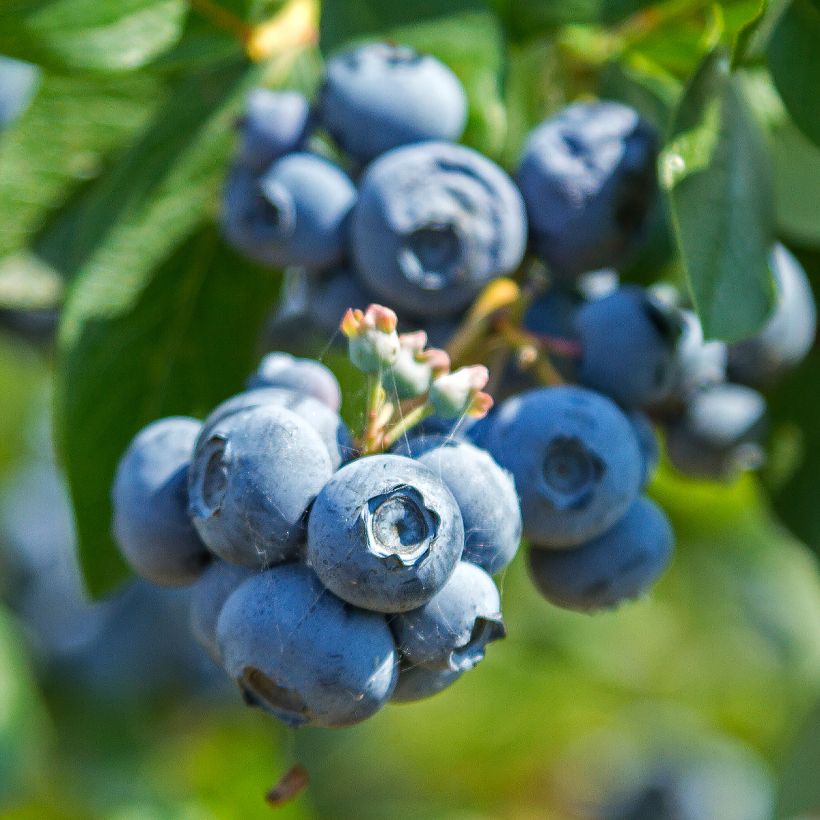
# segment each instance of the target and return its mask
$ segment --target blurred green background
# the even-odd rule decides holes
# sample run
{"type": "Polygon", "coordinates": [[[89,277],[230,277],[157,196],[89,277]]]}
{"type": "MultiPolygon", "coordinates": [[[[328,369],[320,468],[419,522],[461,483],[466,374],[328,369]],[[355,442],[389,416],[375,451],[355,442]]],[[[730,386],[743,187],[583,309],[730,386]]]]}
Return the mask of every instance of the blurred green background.
{"type": "MultiPolygon", "coordinates": [[[[208,4],[160,0],[9,0],[0,11],[0,52],[41,66],[30,105],[0,133],[0,745],[0,816],[14,818],[253,818],[257,817],[421,819],[665,817],[649,798],[642,814],[617,814],[629,801],[673,783],[688,803],[677,817],[722,820],[820,816],[820,578],[818,574],[820,447],[820,356],[817,352],[773,395],[772,456],[766,473],[725,487],[682,480],[664,466],[651,489],[672,517],[678,540],[674,567],[647,599],[595,617],[563,612],[537,598],[519,558],[501,579],[509,639],[492,646],[481,668],[429,702],[389,707],[362,726],[342,731],[286,730],[245,706],[188,637],[185,593],[162,593],[122,579],[122,567],[109,542],[107,489],[115,460],[136,428],[163,413],[201,413],[238,387],[264,346],[264,326],[279,296],[280,277],[239,259],[220,242],[213,223],[242,96],[255,83],[313,89],[321,71],[321,54],[360,37],[387,36],[435,52],[459,73],[471,97],[467,142],[511,167],[528,128],[566,101],[589,93],[628,100],[665,131],[689,77],[710,47],[734,49],[742,64],[734,74],[771,149],[777,234],[799,254],[815,284],[820,273],[820,151],[784,99],[760,31],[772,26],[765,3],[608,0],[383,3],[327,0],[321,9],[319,47],[300,29],[275,28],[281,3],[227,0],[220,5],[272,47],[257,64],[208,4]],[[297,761],[305,765],[312,779],[305,794],[284,809],[266,806],[264,793],[297,761]],[[761,24],[739,51],[737,34],[762,11],[761,24]],[[88,588],[102,599],[91,604],[79,576],[78,544],[88,588]],[[76,506],[72,516],[64,473],[76,506]]],[[[654,236],[625,277],[642,281],[683,276],[662,217],[654,236]]],[[[296,1],[281,13],[305,13],[310,28],[316,7],[296,1]]]]}

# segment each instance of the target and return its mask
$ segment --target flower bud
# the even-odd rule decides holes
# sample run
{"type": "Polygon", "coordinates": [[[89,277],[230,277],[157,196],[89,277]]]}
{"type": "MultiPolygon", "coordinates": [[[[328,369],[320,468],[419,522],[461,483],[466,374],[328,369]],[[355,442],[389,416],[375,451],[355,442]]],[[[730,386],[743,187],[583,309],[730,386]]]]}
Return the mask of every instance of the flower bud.
{"type": "Polygon", "coordinates": [[[488,413],[493,404],[493,399],[489,394],[482,392],[488,381],[489,375],[487,368],[481,365],[460,368],[452,373],[440,376],[433,381],[430,390],[430,401],[437,415],[444,418],[456,418],[466,415],[476,418],[482,418],[488,413]]]}
{"type": "Polygon", "coordinates": [[[413,333],[399,335],[400,349],[398,357],[391,369],[387,385],[388,389],[394,388],[398,399],[408,399],[424,395],[429,389],[433,379],[449,371],[449,357],[445,351],[433,348],[425,350],[427,335],[423,330],[413,333]]]}
{"type": "Polygon", "coordinates": [[[388,308],[372,303],[364,312],[358,309],[348,309],[341,323],[341,330],[348,339],[350,360],[360,370],[366,373],[376,373],[394,364],[399,354],[400,344],[396,330],[397,324],[396,314],[388,308]]]}

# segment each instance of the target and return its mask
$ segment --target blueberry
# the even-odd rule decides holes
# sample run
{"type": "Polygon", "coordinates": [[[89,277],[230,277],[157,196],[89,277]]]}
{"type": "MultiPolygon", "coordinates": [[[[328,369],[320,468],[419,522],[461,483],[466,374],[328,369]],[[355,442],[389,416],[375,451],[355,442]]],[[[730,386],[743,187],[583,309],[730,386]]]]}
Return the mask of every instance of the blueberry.
{"type": "Polygon", "coordinates": [[[811,287],[805,272],[796,258],[782,244],[776,244],[770,255],[770,267],[773,273],[777,290],[777,301],[774,311],[763,329],[751,339],[731,345],[729,349],[729,374],[731,379],[753,387],[764,388],[770,386],[803,359],[813,345],[816,331],[816,307],[811,287]]]}
{"type": "Polygon", "coordinates": [[[666,449],[671,462],[681,472],[691,477],[718,480],[729,480],[736,477],[741,470],[759,467],[763,460],[761,441],[766,427],[766,402],[762,395],[750,387],[732,384],[720,384],[703,389],[690,398],[681,417],[671,422],[666,430],[666,449]]]}
{"type": "Polygon", "coordinates": [[[451,493],[432,471],[415,461],[398,455],[379,455],[362,458],[345,466],[334,475],[318,495],[309,516],[307,550],[308,561],[328,588],[344,600],[361,607],[383,612],[403,612],[423,605],[447,582],[462,554],[464,543],[463,523],[457,504],[451,493]]]}
{"type": "Polygon", "coordinates": [[[277,159],[302,147],[308,135],[310,124],[310,108],[307,100],[302,94],[292,91],[274,91],[264,88],[255,88],[248,94],[244,114],[240,123],[240,138],[239,163],[253,172],[261,172],[277,159]]]}
{"type": "Polygon", "coordinates": [[[304,539],[304,519],[307,508],[332,474],[331,460],[324,442],[310,424],[295,413],[281,406],[266,404],[226,416],[199,439],[189,473],[189,511],[201,537],[211,550],[226,561],[250,567],[263,567],[295,556],[304,539]]]}
{"type": "Polygon", "coordinates": [[[134,571],[152,582],[163,585],[181,585],[190,583],[196,579],[207,562],[207,553],[187,514],[187,484],[190,461],[202,424],[193,418],[170,417],[152,423],[139,432],[120,461],[117,468],[112,494],[114,512],[113,525],[114,533],[125,558],[134,571]]]}
{"type": "Polygon", "coordinates": [[[642,473],[641,488],[645,487],[657,468],[660,457],[660,449],[658,439],[653,426],[648,416],[640,410],[634,410],[626,414],[638,443],[642,461],[642,473]]]}
{"type": "Polygon", "coordinates": [[[620,276],[616,270],[608,268],[588,272],[580,275],[575,282],[576,288],[579,294],[589,300],[602,298],[616,291],[620,286],[620,276]]]}
{"type": "Polygon", "coordinates": [[[622,263],[641,239],[656,192],[657,137],[653,128],[631,108],[616,102],[574,103],[543,122],[530,135],[516,176],[527,207],[532,245],[548,264],[555,275],[564,278],[622,263]]]}
{"type": "Polygon", "coordinates": [[[573,385],[531,390],[505,401],[493,415],[488,431],[482,437],[487,448],[499,464],[512,473],[520,499],[525,536],[541,545],[556,548],[574,547],[599,535],[615,524],[637,497],[643,472],[640,450],[629,420],[611,400],[590,390],[573,385]]]}
{"type": "Polygon", "coordinates": [[[283,407],[293,412],[306,422],[319,434],[327,449],[334,470],[354,455],[355,449],[351,435],[347,427],[338,415],[321,402],[311,396],[281,387],[259,387],[238,394],[226,400],[216,407],[207,418],[203,427],[202,438],[207,437],[218,423],[234,413],[267,405],[274,405],[283,407]]]}
{"type": "Polygon", "coordinates": [[[364,284],[397,310],[432,318],[451,316],[466,307],[487,281],[516,269],[525,251],[526,221],[521,197],[511,180],[497,165],[471,149],[450,143],[430,142],[394,149],[371,164],[362,179],[359,200],[353,212],[351,242],[358,276],[364,284]]]}
{"type": "Polygon", "coordinates": [[[640,497],[611,529],[573,550],[560,551],[532,547],[528,556],[531,576],[542,595],[556,605],[570,609],[591,610],[610,608],[626,600],[637,597],[659,578],[670,561],[673,545],[673,533],[667,517],[657,505],[648,499],[640,497]]]}
{"type": "Polygon", "coordinates": [[[419,54],[407,47],[373,42],[337,56],[328,61],[324,85],[320,93],[319,112],[322,123],[342,148],[359,161],[367,161],[395,147],[426,140],[458,140],[466,125],[467,99],[461,83],[450,69],[432,56],[419,54]]]}
{"type": "Polygon", "coordinates": [[[324,589],[312,571],[299,563],[276,567],[247,579],[230,595],[219,617],[217,630],[220,653],[228,674],[236,680],[249,704],[261,707],[291,726],[309,725],[327,727],[349,726],[367,719],[387,702],[397,681],[398,661],[390,630],[383,616],[351,607],[324,589]]]}
{"type": "Polygon", "coordinates": [[[444,669],[456,672],[463,672],[474,668],[484,657],[487,644],[506,635],[501,615],[499,593],[490,576],[480,568],[462,560],[446,583],[423,607],[394,617],[391,622],[397,645],[404,661],[432,669],[444,669]]]}
{"type": "Polygon", "coordinates": [[[583,302],[582,298],[571,289],[558,286],[553,286],[534,300],[524,315],[522,324],[525,329],[535,334],[572,340],[577,337],[576,320],[578,311],[583,302]]]}
{"type": "Polygon", "coordinates": [[[347,309],[351,307],[363,308],[370,304],[379,302],[379,297],[356,278],[351,271],[345,268],[338,268],[312,284],[307,311],[309,321],[323,337],[344,339],[339,331],[340,323],[347,309]]]}
{"type": "Polygon", "coordinates": [[[191,629],[196,639],[217,663],[221,663],[217,640],[217,620],[226,600],[239,585],[253,574],[253,570],[216,559],[205,570],[192,589],[189,614],[191,629]]]}
{"type": "Polygon", "coordinates": [[[445,669],[429,669],[424,667],[404,664],[400,666],[398,680],[390,701],[396,703],[404,703],[413,702],[434,696],[448,687],[461,677],[462,672],[445,669]]]}
{"type": "Polygon", "coordinates": [[[638,406],[654,403],[666,397],[672,388],[675,376],[675,348],[680,334],[681,320],[678,311],[661,304],[642,288],[634,285],[625,285],[607,297],[587,302],[578,312],[577,324],[581,350],[577,379],[584,385],[607,395],[623,405],[638,406]]]}
{"type": "Polygon", "coordinates": [[[429,437],[424,441],[411,446],[418,461],[431,469],[451,491],[461,511],[465,534],[465,543],[462,560],[476,564],[490,574],[498,573],[511,562],[519,547],[522,526],[520,509],[512,476],[498,465],[488,453],[465,441],[449,438],[437,441],[429,437]]]}
{"type": "Polygon", "coordinates": [[[671,394],[675,400],[684,401],[695,391],[707,385],[719,383],[725,381],[727,366],[727,347],[724,342],[717,340],[705,341],[701,324],[695,313],[688,310],[680,310],[680,316],[683,322],[683,328],[675,352],[674,376],[671,394]]]}
{"type": "Polygon", "coordinates": [[[247,387],[251,389],[264,387],[287,388],[317,399],[334,412],[338,412],[341,404],[341,392],[338,382],[331,370],[319,362],[311,359],[296,358],[286,353],[274,352],[266,355],[262,360],[257,370],[248,380],[247,387]]]}
{"type": "Polygon", "coordinates": [[[485,420],[477,420],[466,417],[459,419],[444,419],[434,414],[412,428],[411,433],[397,441],[391,449],[392,453],[413,458],[433,448],[447,445],[452,442],[464,442],[475,444],[472,437],[472,433],[476,426],[485,420]]]}
{"type": "Polygon", "coordinates": [[[339,261],[345,252],[349,215],[356,198],[356,189],[342,170],[323,158],[307,153],[294,153],[285,156],[273,163],[263,176],[259,177],[240,167],[234,168],[229,176],[224,196],[222,219],[225,236],[237,249],[256,261],[276,267],[300,265],[312,268],[331,265],[339,261]]]}
{"type": "Polygon", "coordinates": [[[4,56],[0,56],[0,130],[9,126],[23,113],[30,103],[36,91],[41,72],[39,68],[32,64],[4,56]]]}

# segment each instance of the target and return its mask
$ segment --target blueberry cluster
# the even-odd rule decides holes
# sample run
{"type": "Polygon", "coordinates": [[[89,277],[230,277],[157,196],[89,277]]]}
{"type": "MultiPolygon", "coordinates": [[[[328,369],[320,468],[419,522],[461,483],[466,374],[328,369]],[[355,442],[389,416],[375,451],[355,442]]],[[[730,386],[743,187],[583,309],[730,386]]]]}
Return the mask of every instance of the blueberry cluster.
{"type": "Polygon", "coordinates": [[[236,248],[262,264],[297,269],[308,279],[307,310],[319,333],[333,334],[346,307],[381,302],[395,308],[409,327],[424,328],[438,337],[453,331],[452,319],[462,313],[488,281],[516,270],[525,253],[527,237],[525,205],[517,186],[500,167],[474,150],[455,143],[465,128],[467,109],[465,91],[451,70],[434,58],[401,46],[375,43],[339,55],[328,62],[325,78],[313,106],[299,94],[258,89],[249,96],[241,127],[240,146],[225,189],[222,216],[225,235],[236,248]],[[345,159],[345,168],[329,159],[328,137],[345,159]]]}
{"type": "Polygon", "coordinates": [[[248,98],[238,149],[224,192],[222,223],[227,240],[259,263],[299,270],[308,284],[308,325],[346,338],[350,362],[368,378],[363,426],[353,435],[340,419],[340,385],[321,363],[280,353],[267,355],[245,391],[219,405],[204,422],[176,417],[155,422],[137,436],[120,464],[114,488],[115,531],[125,557],[137,572],[159,584],[196,584],[192,614],[194,634],[239,686],[247,700],[293,725],[343,726],[366,719],[388,701],[414,700],[435,694],[477,664],[489,642],[505,634],[493,576],[511,563],[523,535],[528,541],[530,575],[546,600],[582,612],[610,608],[645,592],[670,562],[674,536],[664,512],[643,494],[661,456],[656,426],[663,431],[669,459],[680,471],[698,478],[727,479],[761,462],[766,403],[761,392],[805,356],[815,337],[815,308],[805,274],[786,249],[777,244],[770,259],[778,296],[776,311],[757,337],[732,345],[706,340],[698,319],[674,286],[621,284],[618,272],[639,247],[656,204],[657,135],[633,109],[616,102],[576,102],[544,121],[530,135],[513,178],[486,157],[457,143],[466,124],[466,97],[456,75],[433,58],[396,45],[369,44],[332,58],[314,105],[298,93],[256,89],[248,98]],[[412,332],[398,333],[396,309],[412,332]],[[485,392],[491,374],[498,405],[485,392]]]}
{"type": "MultiPolygon", "coordinates": [[[[388,701],[412,701],[437,693],[483,659],[487,644],[505,635],[499,593],[490,575],[502,569],[515,557],[522,526],[513,481],[485,452],[462,440],[428,441],[413,458],[393,450],[412,416],[379,426],[371,413],[389,420],[387,391],[376,389],[362,436],[355,441],[338,414],[340,389],[332,373],[317,362],[277,353],[266,356],[244,392],[220,404],[202,423],[191,418],[165,418],[138,433],[119,465],[113,492],[116,536],[131,567],[149,580],[166,585],[194,584],[191,618],[194,635],[239,686],[248,703],[263,708],[290,725],[345,726],[367,719],[388,701]]],[[[350,311],[343,324],[353,361],[368,374],[387,367],[395,383],[394,397],[422,398],[415,415],[438,412],[447,417],[484,414],[488,401],[480,389],[487,376],[472,369],[450,373],[443,352],[426,349],[424,334],[399,337],[393,312],[373,305],[367,312],[350,311]]]]}

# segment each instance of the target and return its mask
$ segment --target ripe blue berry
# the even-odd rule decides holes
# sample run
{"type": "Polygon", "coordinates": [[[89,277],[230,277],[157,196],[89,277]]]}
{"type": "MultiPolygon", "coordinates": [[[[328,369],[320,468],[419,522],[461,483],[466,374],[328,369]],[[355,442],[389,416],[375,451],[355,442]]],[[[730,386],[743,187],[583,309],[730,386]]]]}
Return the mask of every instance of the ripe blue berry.
{"type": "Polygon", "coordinates": [[[338,382],[330,369],[319,362],[311,359],[298,358],[282,352],[272,352],[263,358],[257,370],[247,381],[247,387],[251,389],[267,387],[286,388],[319,400],[334,412],[338,412],[341,402],[341,392],[338,382]]]}
{"type": "Polygon", "coordinates": [[[310,125],[310,108],[307,100],[302,94],[292,91],[274,91],[263,88],[255,88],[248,94],[244,114],[240,123],[240,137],[239,162],[246,168],[257,173],[262,172],[275,160],[302,147],[307,137],[310,125]]]}
{"type": "Polygon", "coordinates": [[[333,472],[326,445],[310,424],[288,409],[276,405],[266,404],[226,416],[199,439],[189,473],[189,511],[200,536],[211,550],[226,561],[250,567],[263,567],[294,557],[304,539],[304,516],[310,504],[333,472]]]}
{"type": "Polygon", "coordinates": [[[293,412],[306,422],[319,434],[327,449],[334,470],[351,457],[355,451],[352,438],[347,427],[338,415],[321,402],[311,396],[282,387],[258,387],[238,394],[226,400],[216,407],[207,418],[203,426],[202,438],[207,437],[218,423],[232,414],[262,406],[271,405],[283,407],[293,412]]]}
{"type": "Polygon", "coordinates": [[[577,377],[583,385],[608,395],[622,405],[640,406],[658,402],[668,395],[674,383],[675,373],[675,348],[680,332],[680,320],[678,312],[659,303],[640,287],[627,284],[608,296],[588,302],[578,311],[577,322],[581,351],[577,377]]]}
{"type": "Polygon", "coordinates": [[[776,305],[773,313],[762,330],[750,339],[731,345],[729,349],[729,374],[732,379],[753,387],[766,387],[777,381],[785,372],[799,364],[811,348],[816,335],[816,308],[811,286],[804,270],[796,258],[782,244],[776,244],[770,255],[770,266],[774,276],[777,293],[776,305]]]}
{"type": "Polygon", "coordinates": [[[325,83],[320,93],[319,112],[323,124],[344,151],[360,161],[367,161],[395,147],[426,140],[458,140],[465,128],[467,109],[466,95],[460,82],[450,69],[432,56],[419,54],[409,47],[373,42],[335,57],[328,62],[325,83]]]}
{"type": "Polygon", "coordinates": [[[484,657],[487,644],[506,635],[501,614],[499,593],[490,576],[477,566],[461,561],[443,588],[422,607],[393,617],[391,624],[401,656],[407,663],[433,669],[445,669],[454,672],[463,672],[474,668],[484,657]]]}
{"type": "Polygon", "coordinates": [[[392,703],[404,703],[413,702],[434,696],[448,687],[461,677],[462,672],[448,669],[429,669],[421,666],[411,665],[400,665],[397,683],[391,698],[392,703]]]}
{"type": "Polygon", "coordinates": [[[352,250],[360,280],[398,310],[434,318],[451,315],[463,309],[489,280],[514,270],[522,258],[526,240],[526,221],[521,197],[511,180],[497,165],[471,149],[447,143],[428,142],[395,149],[373,162],[362,179],[359,199],[352,218],[352,250]]]}
{"type": "Polygon", "coordinates": [[[423,605],[446,583],[463,553],[464,531],[461,515],[453,495],[429,468],[403,456],[379,455],[359,459],[341,468],[321,490],[311,510],[308,525],[307,559],[325,586],[341,598],[357,606],[382,612],[403,612],[423,605]]]}
{"type": "Polygon", "coordinates": [[[766,401],[760,393],[745,386],[730,384],[719,384],[704,389],[691,396],[681,417],[671,422],[666,430],[666,448],[670,460],[677,469],[691,477],[718,480],[730,480],[743,470],[760,466],[763,460],[761,441],[766,428],[766,401]]]}
{"type": "Polygon", "coordinates": [[[191,592],[189,617],[192,632],[197,641],[206,649],[215,662],[221,663],[217,640],[217,620],[226,600],[239,585],[254,573],[251,569],[216,559],[208,566],[193,587],[191,592]]]}
{"type": "Polygon", "coordinates": [[[583,303],[583,299],[571,289],[554,286],[535,299],[525,314],[523,320],[524,328],[536,334],[573,340],[577,337],[576,324],[576,319],[579,308],[583,303]]]}
{"type": "Polygon", "coordinates": [[[312,571],[299,563],[275,567],[246,580],[230,595],[219,616],[217,630],[220,653],[227,673],[238,683],[250,705],[261,707],[291,726],[307,725],[329,727],[349,726],[367,719],[388,701],[396,683],[398,660],[390,630],[383,616],[351,607],[324,589],[312,571]]]}
{"type": "Polygon", "coordinates": [[[138,433],[118,465],[112,492],[114,512],[113,526],[115,536],[126,559],[134,571],[154,583],[165,585],[181,585],[190,583],[198,577],[209,557],[187,514],[188,497],[187,492],[188,471],[201,423],[193,418],[171,417],[154,422],[138,433]]]}
{"type": "Polygon", "coordinates": [[[526,204],[533,247],[546,261],[555,275],[565,278],[622,263],[641,237],[655,195],[657,140],[654,129],[631,108],[615,102],[575,103],[546,120],[531,133],[516,176],[526,204]]]}
{"type": "Polygon", "coordinates": [[[671,389],[666,401],[685,402],[691,394],[705,386],[725,381],[727,366],[727,347],[724,342],[717,340],[705,341],[700,321],[692,311],[682,309],[679,314],[682,321],[682,331],[675,350],[674,374],[671,389]]]}
{"type": "Polygon", "coordinates": [[[340,321],[349,307],[362,307],[379,302],[379,297],[356,278],[352,272],[346,268],[338,268],[311,284],[307,310],[308,320],[325,339],[335,338],[344,339],[339,332],[340,321]]]}
{"type": "Polygon", "coordinates": [[[626,415],[631,425],[637,441],[641,455],[642,463],[642,473],[641,488],[645,487],[656,470],[660,457],[660,449],[658,439],[653,426],[647,415],[639,410],[633,410],[626,415]]]}
{"type": "Polygon", "coordinates": [[[460,509],[464,525],[465,543],[462,559],[477,565],[491,575],[505,568],[514,558],[520,543],[522,526],[520,509],[512,476],[498,465],[488,453],[466,442],[451,438],[427,438],[422,441],[414,441],[409,447],[419,462],[430,468],[451,491],[460,509]]]}
{"type": "Polygon", "coordinates": [[[673,546],[673,533],[667,518],[658,506],[646,498],[639,498],[616,525],[602,534],[573,550],[559,551],[532,547],[529,554],[529,565],[531,576],[542,595],[556,605],[570,609],[591,610],[609,608],[641,594],[660,577],[670,560],[673,546]]]}
{"type": "Polygon", "coordinates": [[[556,548],[574,547],[601,534],[619,520],[638,495],[643,473],[642,459],[636,438],[628,419],[611,400],[590,390],[572,385],[531,390],[505,401],[493,415],[483,441],[497,462],[512,473],[520,498],[525,536],[541,545],[556,548]]]}
{"type": "Polygon", "coordinates": [[[226,237],[237,249],[259,262],[277,267],[300,265],[312,268],[332,265],[342,258],[346,247],[348,217],[357,197],[355,187],[343,171],[325,159],[308,153],[293,153],[278,159],[260,178],[239,167],[234,168],[229,176],[224,196],[222,219],[226,237]]]}

